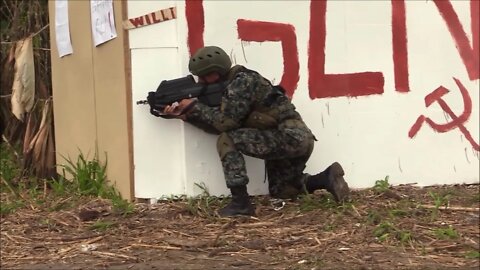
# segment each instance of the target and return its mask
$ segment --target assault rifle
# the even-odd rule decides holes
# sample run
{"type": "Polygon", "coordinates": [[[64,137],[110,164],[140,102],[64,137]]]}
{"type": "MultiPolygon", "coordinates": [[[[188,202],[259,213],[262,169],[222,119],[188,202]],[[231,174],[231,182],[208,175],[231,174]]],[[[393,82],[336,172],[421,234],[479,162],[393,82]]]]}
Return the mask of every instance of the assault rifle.
{"type": "Polygon", "coordinates": [[[195,81],[192,75],[188,75],[188,76],[170,80],[163,80],[160,84],[155,92],[149,92],[146,100],[141,100],[136,102],[137,105],[142,104],[150,104],[150,113],[156,116],[163,116],[162,113],[165,107],[183,99],[194,98],[198,98],[198,101],[211,107],[220,106],[223,92],[227,84],[223,82],[206,85],[195,82],[195,81]]]}

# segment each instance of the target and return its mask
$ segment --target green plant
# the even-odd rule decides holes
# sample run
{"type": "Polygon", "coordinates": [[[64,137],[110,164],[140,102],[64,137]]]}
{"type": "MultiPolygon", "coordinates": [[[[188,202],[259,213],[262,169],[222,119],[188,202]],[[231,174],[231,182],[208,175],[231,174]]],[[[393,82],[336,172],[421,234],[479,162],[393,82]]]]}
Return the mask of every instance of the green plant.
{"type": "Polygon", "coordinates": [[[100,161],[97,154],[95,154],[92,160],[87,159],[81,151],[75,162],[64,157],[67,163],[66,165],[60,165],[64,170],[63,176],[58,179],[51,182],[51,185],[54,191],[58,194],[62,194],[68,190],[72,190],[82,195],[89,195],[111,200],[115,212],[119,214],[126,215],[130,214],[134,212],[134,205],[128,201],[123,199],[114,186],[110,185],[106,175],[107,161],[104,165],[100,161]],[[71,175],[72,179],[70,180],[66,180],[65,171],[71,175]]]}
{"type": "Polygon", "coordinates": [[[115,190],[112,190],[107,199],[111,200],[114,212],[125,216],[131,214],[135,212],[135,209],[134,204],[126,200],[121,197],[120,193],[115,190]]]}
{"type": "Polygon", "coordinates": [[[49,184],[52,190],[55,195],[62,196],[68,191],[72,189],[72,183],[64,178],[63,176],[58,176],[58,179],[51,179],[49,182],[49,184]]]}
{"type": "Polygon", "coordinates": [[[21,168],[16,164],[15,159],[14,150],[7,146],[5,142],[0,145],[0,178],[2,178],[0,185],[3,191],[5,185],[11,192],[15,193],[12,181],[21,174],[21,168]]]}
{"type": "Polygon", "coordinates": [[[390,237],[388,236],[392,236],[403,244],[404,243],[412,241],[413,237],[411,232],[407,231],[401,230],[393,225],[391,222],[387,221],[383,221],[374,229],[373,233],[376,238],[380,241],[384,241],[390,237]]]}
{"type": "Polygon", "coordinates": [[[336,226],[335,224],[331,223],[327,224],[326,223],[323,227],[323,230],[326,231],[331,231],[335,230],[336,226]]]}
{"type": "Polygon", "coordinates": [[[448,226],[448,228],[438,228],[434,230],[434,233],[437,238],[442,239],[455,239],[459,237],[458,233],[452,226],[448,226]]]}
{"type": "Polygon", "coordinates": [[[389,189],[390,187],[389,181],[389,177],[388,175],[383,179],[377,180],[373,188],[376,193],[383,193],[389,189]]]}
{"type": "MultiPolygon", "coordinates": [[[[345,214],[351,213],[351,211],[354,211],[355,207],[353,202],[349,201],[350,202],[344,202],[337,207],[338,211],[339,212],[345,214]]],[[[327,201],[327,207],[329,208],[335,206],[331,203],[331,199],[330,201],[327,201]]]]}
{"type": "Polygon", "coordinates": [[[302,212],[307,212],[318,209],[329,209],[337,207],[337,204],[335,203],[330,195],[317,197],[315,195],[311,194],[307,194],[305,195],[300,195],[299,198],[299,210],[302,212]]]}
{"type": "MultiPolygon", "coordinates": [[[[92,195],[96,196],[103,197],[109,192],[107,182],[106,172],[107,162],[103,164],[99,161],[98,156],[95,154],[92,160],[87,160],[87,159],[81,151],[76,161],[73,161],[69,158],[64,158],[67,164],[59,166],[72,176],[72,183],[77,189],[76,191],[83,195],[92,195]]],[[[63,177],[66,178],[65,171],[63,177]]]]}
{"type": "Polygon", "coordinates": [[[367,217],[367,223],[370,224],[374,224],[376,225],[380,223],[382,219],[382,216],[376,211],[369,211],[367,217]]]}
{"type": "Polygon", "coordinates": [[[4,217],[9,214],[14,212],[17,209],[24,206],[24,203],[20,201],[14,201],[12,202],[1,202],[0,205],[0,217],[4,217]]]}
{"type": "Polygon", "coordinates": [[[109,221],[104,221],[98,220],[90,226],[90,229],[95,230],[101,231],[105,231],[110,228],[116,225],[116,223],[109,221]]]}
{"type": "Polygon", "coordinates": [[[449,202],[450,198],[450,194],[448,194],[440,195],[431,191],[429,191],[429,194],[432,199],[433,199],[435,207],[437,210],[442,206],[444,205],[447,206],[449,202]]]}
{"type": "Polygon", "coordinates": [[[444,205],[447,206],[449,202],[450,196],[449,194],[440,195],[431,191],[429,191],[429,194],[430,196],[433,200],[435,208],[431,210],[433,211],[432,212],[431,219],[433,220],[437,217],[439,208],[444,205]]]}
{"type": "Polygon", "coordinates": [[[403,217],[408,216],[408,212],[404,210],[400,209],[392,209],[389,211],[389,215],[393,217],[403,217]]]}
{"type": "Polygon", "coordinates": [[[203,192],[196,196],[188,197],[186,200],[186,205],[185,209],[192,215],[205,217],[213,220],[216,218],[214,214],[214,208],[220,208],[224,206],[227,202],[224,197],[211,196],[205,184],[203,183],[195,183],[195,186],[199,188],[203,192]]]}
{"type": "Polygon", "coordinates": [[[408,231],[398,230],[397,230],[395,235],[396,239],[400,241],[402,243],[406,243],[412,241],[413,237],[412,238],[412,233],[408,231]]]}
{"type": "Polygon", "coordinates": [[[69,198],[65,199],[62,199],[56,202],[54,202],[48,207],[48,211],[52,212],[61,210],[62,209],[66,209],[72,206],[73,203],[69,200],[71,199],[69,198]]]}
{"type": "Polygon", "coordinates": [[[387,239],[391,233],[395,231],[394,225],[387,221],[384,221],[377,225],[373,232],[374,236],[380,241],[383,241],[387,239]]]}
{"type": "Polygon", "coordinates": [[[465,258],[470,259],[479,259],[480,257],[480,253],[477,249],[476,251],[470,251],[466,253],[465,258]]]}
{"type": "Polygon", "coordinates": [[[299,206],[301,212],[307,212],[320,208],[321,206],[320,202],[314,198],[314,196],[310,194],[306,194],[308,195],[301,195],[299,198],[300,205],[299,206]]]}
{"type": "Polygon", "coordinates": [[[56,222],[51,220],[52,219],[46,218],[42,219],[41,219],[39,223],[43,226],[46,227],[47,230],[55,230],[57,226],[56,222]]]}

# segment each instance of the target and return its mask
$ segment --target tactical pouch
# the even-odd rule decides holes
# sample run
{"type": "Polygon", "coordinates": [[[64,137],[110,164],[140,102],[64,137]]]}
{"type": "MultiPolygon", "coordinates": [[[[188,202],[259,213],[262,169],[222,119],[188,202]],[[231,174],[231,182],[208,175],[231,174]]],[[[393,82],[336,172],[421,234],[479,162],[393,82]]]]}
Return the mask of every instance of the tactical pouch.
{"type": "Polygon", "coordinates": [[[301,120],[297,119],[287,119],[280,125],[284,128],[297,128],[309,130],[305,123],[301,120]]]}
{"type": "Polygon", "coordinates": [[[245,122],[245,127],[249,128],[266,129],[276,128],[278,124],[276,119],[268,114],[255,111],[253,111],[248,117],[246,121],[245,122]]]}
{"type": "Polygon", "coordinates": [[[231,152],[236,151],[235,145],[233,141],[228,134],[224,132],[218,137],[217,142],[217,151],[221,160],[223,160],[223,159],[227,153],[231,152]]]}

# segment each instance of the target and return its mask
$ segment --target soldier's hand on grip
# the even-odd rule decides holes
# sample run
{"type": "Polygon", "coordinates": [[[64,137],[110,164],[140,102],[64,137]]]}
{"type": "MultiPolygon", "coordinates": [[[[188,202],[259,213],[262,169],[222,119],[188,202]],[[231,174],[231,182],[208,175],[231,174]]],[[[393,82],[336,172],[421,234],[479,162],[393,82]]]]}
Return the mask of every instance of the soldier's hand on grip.
{"type": "Polygon", "coordinates": [[[195,99],[184,99],[179,102],[176,102],[170,105],[167,105],[163,111],[164,115],[175,116],[179,116],[183,115],[189,111],[195,104],[198,101],[195,99]]]}

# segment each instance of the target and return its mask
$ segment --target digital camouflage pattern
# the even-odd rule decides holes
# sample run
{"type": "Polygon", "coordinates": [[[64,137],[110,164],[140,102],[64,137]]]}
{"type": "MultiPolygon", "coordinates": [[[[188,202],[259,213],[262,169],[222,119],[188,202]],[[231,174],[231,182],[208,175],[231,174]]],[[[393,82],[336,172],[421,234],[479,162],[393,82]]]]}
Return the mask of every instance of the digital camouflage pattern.
{"type": "Polygon", "coordinates": [[[229,139],[218,144],[220,156],[227,185],[230,188],[245,185],[249,182],[243,155],[264,159],[268,178],[270,195],[277,197],[290,197],[282,193],[288,190],[294,190],[301,192],[305,176],[303,170],[313,150],[314,136],[306,125],[290,100],[267,80],[257,73],[237,66],[237,71],[228,85],[222,99],[221,108],[213,108],[198,102],[187,115],[187,121],[207,131],[215,130],[222,134],[220,138],[227,136],[229,139]]]}

